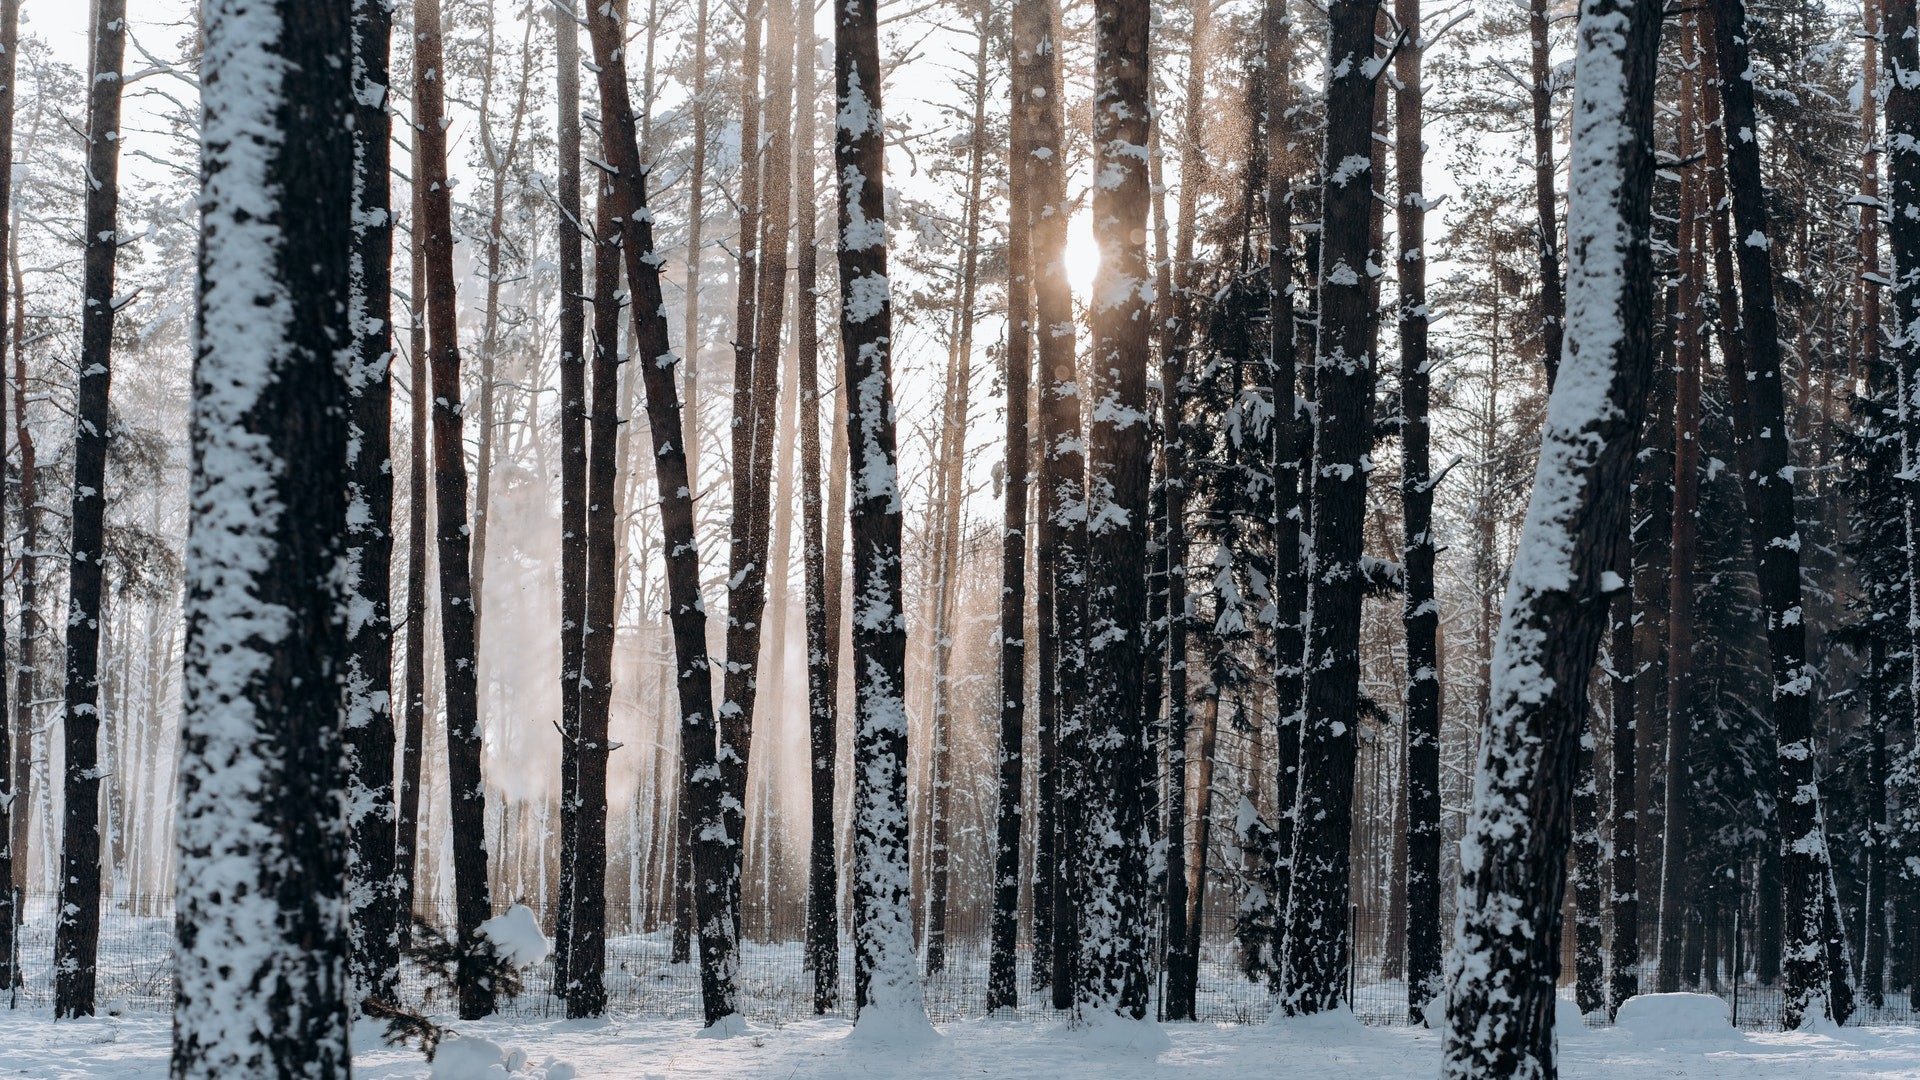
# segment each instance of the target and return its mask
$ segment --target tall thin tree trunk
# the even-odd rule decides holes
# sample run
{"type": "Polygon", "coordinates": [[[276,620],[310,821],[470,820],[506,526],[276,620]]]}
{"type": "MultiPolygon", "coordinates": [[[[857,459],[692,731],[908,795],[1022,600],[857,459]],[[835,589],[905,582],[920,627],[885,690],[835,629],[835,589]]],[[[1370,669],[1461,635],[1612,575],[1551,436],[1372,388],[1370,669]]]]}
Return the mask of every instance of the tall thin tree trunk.
{"type": "Polygon", "coordinates": [[[1419,1023],[1439,987],[1441,954],[1440,905],[1441,804],[1439,782],[1441,688],[1437,652],[1439,610],[1434,591],[1435,542],[1432,527],[1434,477],[1431,471],[1430,369],[1424,235],[1425,221],[1422,63],[1425,49],[1420,37],[1420,0],[1396,0],[1396,18],[1408,39],[1396,58],[1395,128],[1397,133],[1395,167],[1400,190],[1397,211],[1402,458],[1404,621],[1407,678],[1402,797],[1405,820],[1406,973],[1410,1019],[1419,1023]]]}
{"type": "Polygon", "coordinates": [[[820,423],[817,198],[815,175],[817,83],[816,42],[812,18],[804,13],[796,21],[795,213],[797,221],[795,319],[800,465],[808,687],[810,815],[807,916],[807,965],[814,975],[814,1013],[831,1013],[839,1004],[838,870],[835,859],[834,800],[837,752],[840,612],[837,589],[830,589],[829,560],[837,567],[841,553],[826,544],[820,423]]]}
{"type": "MultiPolygon", "coordinates": [[[[1019,915],[1026,692],[1026,656],[1029,471],[1032,450],[1028,425],[1032,378],[1034,333],[1031,178],[1028,164],[1033,157],[1031,111],[1038,106],[1027,79],[1032,73],[1030,58],[1013,66],[1009,123],[1007,335],[1004,384],[1006,399],[1000,636],[998,777],[987,1012],[1019,1007],[1016,953],[1019,915]]],[[[1013,50],[1031,49],[1038,36],[1027,22],[1034,12],[1033,5],[1015,6],[1011,14],[1020,24],[1012,29],[1013,50]]]]}
{"type": "Polygon", "coordinates": [[[907,722],[904,699],[906,639],[901,581],[902,517],[896,450],[885,205],[885,133],[880,96],[882,84],[876,0],[851,0],[835,6],[837,116],[835,161],[839,200],[838,233],[842,356],[847,367],[850,521],[853,539],[855,722],[854,864],[856,1032],[880,1038],[911,1036],[928,1028],[913,949],[906,808],[907,722]]]}
{"type": "Polygon", "coordinates": [[[395,835],[391,593],[393,485],[391,443],[392,281],[393,216],[391,202],[389,67],[393,10],[385,0],[353,0],[354,160],[350,318],[355,349],[349,372],[348,529],[345,557],[351,588],[344,607],[347,641],[344,708],[349,786],[349,894],[353,989],[356,1002],[392,998],[399,957],[394,900],[395,835]]]}
{"type": "MultiPolygon", "coordinates": [[[[1878,441],[1898,434],[1897,421],[1890,433],[1884,424],[1885,366],[1881,356],[1881,283],[1885,279],[1879,256],[1880,209],[1879,44],[1882,0],[1862,0],[1864,21],[1861,114],[1863,157],[1860,180],[1858,254],[1853,357],[1848,381],[1868,388],[1869,412],[1855,405],[1855,415],[1874,427],[1878,441]]],[[[1870,740],[1867,869],[1867,887],[1863,915],[1863,982],[1867,1005],[1876,1009],[1884,1006],[1891,905],[1887,903],[1887,865],[1891,852],[1887,816],[1888,775],[1887,726],[1891,715],[1887,628],[1895,625],[1891,583],[1881,580],[1868,584],[1870,631],[1866,668],[1866,720],[1870,740]]],[[[1885,507],[1885,477],[1877,472],[1868,476],[1868,504],[1885,507]]]]}
{"type": "MultiPolygon", "coordinates": [[[[26,819],[29,804],[19,797],[23,777],[15,775],[11,716],[4,659],[0,657],[0,989],[12,989],[16,983],[14,965],[16,928],[20,920],[19,903],[22,897],[16,886],[16,863],[26,863],[25,844],[16,847],[16,819],[26,819]]],[[[0,0],[0,269],[10,263],[12,167],[16,64],[20,0],[0,0]]],[[[6,352],[17,328],[11,325],[5,289],[0,287],[0,373],[6,370],[6,352]]],[[[27,617],[23,611],[16,655],[20,667],[32,665],[28,650],[27,617]]],[[[0,536],[7,534],[4,507],[0,505],[0,536]]],[[[5,628],[4,598],[0,598],[0,634],[5,628]]],[[[23,728],[18,737],[23,744],[31,740],[30,732],[23,728]]],[[[24,409],[15,421],[24,427],[24,409]]]]}
{"type": "Polygon", "coordinates": [[[1728,370],[1735,397],[1734,412],[1751,454],[1750,482],[1761,503],[1752,509],[1757,570],[1767,621],[1772,674],[1787,937],[1782,1024],[1791,1031],[1808,1015],[1844,1018],[1850,1003],[1835,998],[1845,984],[1827,952],[1823,909],[1829,868],[1815,763],[1810,696],[1813,691],[1802,618],[1800,535],[1795,520],[1791,459],[1759,152],[1744,0],[1717,0],[1709,6],[1718,72],[1736,73],[1720,79],[1723,129],[1746,136],[1725,140],[1726,172],[1733,214],[1736,258],[1741,289],[1742,370],[1728,370]]]}
{"type": "Polygon", "coordinates": [[[1617,549],[1627,535],[1634,451],[1653,366],[1653,271],[1649,238],[1654,87],[1661,11],[1649,5],[1583,0],[1580,14],[1569,206],[1569,318],[1560,371],[1550,400],[1532,497],[1509,584],[1462,857],[1461,909],[1449,971],[1444,1077],[1554,1076],[1555,981],[1559,965],[1559,920],[1571,826],[1571,808],[1591,667],[1608,619],[1607,592],[1619,588],[1617,549]]]}
{"type": "MultiPolygon", "coordinates": [[[[555,919],[554,966],[561,993],[572,1001],[572,926],[578,850],[581,681],[587,604],[587,391],[585,275],[581,236],[586,229],[581,194],[578,6],[571,0],[553,9],[557,95],[558,215],[555,223],[559,252],[559,430],[561,455],[560,646],[560,820],[561,838],[558,903],[555,919]]],[[[617,254],[595,247],[596,287],[603,262],[617,254]]],[[[606,226],[601,223],[594,235],[604,239],[606,226]]],[[[602,316],[596,288],[596,321],[602,316]]],[[[618,310],[614,311],[612,325],[618,334],[618,310]]]]}
{"type": "Polygon", "coordinates": [[[1147,166],[1149,5],[1143,0],[1095,0],[1094,168],[1102,179],[1093,192],[1093,216],[1102,256],[1090,317],[1094,356],[1090,367],[1092,403],[1087,440],[1087,666],[1089,691],[1083,738],[1086,784],[1081,792],[1085,826],[1079,837],[1085,894],[1074,1007],[1082,1023],[1106,1011],[1141,1020],[1148,1004],[1148,881],[1144,835],[1152,756],[1144,714],[1142,681],[1148,472],[1146,376],[1149,348],[1150,293],[1145,245],[1150,192],[1147,166]]]}
{"type": "Polygon", "coordinates": [[[610,2],[592,9],[587,16],[600,103],[603,150],[612,169],[603,197],[609,198],[609,214],[621,224],[620,244],[630,292],[635,356],[656,358],[641,365],[655,464],[681,720],[682,837],[689,854],[700,951],[703,1010],[707,1026],[726,1023],[737,1015],[737,925],[729,895],[722,782],[717,758],[718,734],[713,705],[693,508],[695,493],[686,470],[685,448],[677,441],[684,428],[664,313],[642,163],[639,159],[636,122],[623,59],[624,5],[610,2]]]}
{"type": "Polygon", "coordinates": [[[430,371],[427,347],[423,187],[416,175],[411,195],[409,338],[410,365],[409,522],[407,564],[406,639],[404,667],[407,698],[404,725],[404,747],[398,783],[394,902],[397,918],[397,937],[402,953],[410,947],[417,866],[419,861],[420,813],[427,707],[428,560],[429,498],[428,484],[430,371]]]}
{"type": "Polygon", "coordinates": [[[685,320],[684,343],[686,355],[683,364],[684,426],[682,438],[688,473],[695,482],[699,481],[700,354],[703,337],[700,321],[700,298],[708,134],[707,45],[709,0],[696,0],[691,49],[692,81],[688,106],[692,127],[688,176],[688,234],[685,276],[685,320]]]}
{"type": "Polygon", "coordinates": [[[1318,1013],[1345,1001],[1349,950],[1349,838],[1359,690],[1360,559],[1366,482],[1363,460],[1370,444],[1374,323],[1378,321],[1365,268],[1380,262],[1372,243],[1372,129],[1376,90],[1374,5],[1356,0],[1335,0],[1330,9],[1332,55],[1327,84],[1327,137],[1323,170],[1319,341],[1314,365],[1315,409],[1311,507],[1314,576],[1309,583],[1307,664],[1282,980],[1282,1006],[1294,1013],[1318,1013]]]}
{"type": "Polygon", "coordinates": [[[1548,0],[1528,0],[1530,57],[1528,97],[1531,111],[1536,220],[1535,227],[1539,285],[1539,311],[1543,362],[1549,391],[1555,382],[1560,357],[1565,309],[1558,240],[1552,100],[1554,73],[1550,47],[1550,6],[1548,0]]]}
{"type": "Polygon", "coordinates": [[[63,1018],[93,1014],[101,884],[99,818],[99,680],[105,504],[105,471],[112,426],[109,399],[113,328],[116,312],[115,261],[120,242],[117,226],[122,68],[126,34],[125,0],[95,0],[91,42],[83,270],[82,340],[75,403],[76,415],[72,497],[69,524],[70,545],[64,715],[64,794],[59,911],[55,932],[55,1014],[63,1018]]]}
{"type": "Polygon", "coordinates": [[[485,975],[484,945],[478,937],[478,926],[492,915],[485,832],[486,809],[477,685],[477,643],[471,572],[457,302],[453,264],[452,203],[447,169],[444,93],[445,85],[440,0],[414,0],[415,35],[416,183],[422,186],[422,220],[416,223],[416,242],[424,246],[430,350],[441,624],[445,683],[446,742],[458,941],[461,959],[455,975],[462,1019],[479,1019],[494,1011],[494,992],[485,975]]]}
{"type": "Polygon", "coordinates": [[[337,576],[349,524],[348,451],[352,421],[350,373],[339,361],[361,329],[340,318],[350,305],[356,162],[349,127],[338,120],[354,106],[350,4],[213,0],[202,10],[203,213],[186,602],[188,641],[184,674],[173,1078],[279,1076],[344,1079],[350,1073],[347,902],[349,779],[338,663],[348,649],[337,576]]]}

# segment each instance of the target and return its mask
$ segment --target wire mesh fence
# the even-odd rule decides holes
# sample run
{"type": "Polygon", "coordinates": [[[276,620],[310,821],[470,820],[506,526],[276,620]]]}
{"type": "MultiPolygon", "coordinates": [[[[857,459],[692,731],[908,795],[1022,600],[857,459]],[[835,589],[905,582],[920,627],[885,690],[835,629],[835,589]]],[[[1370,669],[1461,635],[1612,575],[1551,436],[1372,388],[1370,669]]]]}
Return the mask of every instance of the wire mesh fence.
{"type": "MultiPolygon", "coordinates": [[[[102,1011],[165,1011],[173,1004],[173,917],[170,897],[120,896],[102,903],[96,975],[97,999],[102,1011]]],[[[620,911],[607,941],[606,980],[610,1012],[649,1019],[696,1019],[701,1015],[699,971],[689,960],[675,960],[672,926],[650,927],[620,911]]],[[[791,911],[763,911],[750,907],[741,915],[744,934],[738,975],[741,1009],[749,1021],[772,1026],[813,1016],[814,977],[806,962],[803,921],[791,911]]],[[[1264,1023],[1274,1004],[1264,977],[1253,973],[1235,933],[1236,913],[1230,909],[1203,912],[1196,1012],[1201,1023],[1264,1023]]],[[[1368,1025],[1408,1024],[1408,992],[1401,963],[1399,921],[1383,911],[1351,910],[1348,996],[1355,1014],[1368,1025]]],[[[987,913],[962,909],[949,920],[944,937],[944,961],[933,965],[923,946],[922,965],[927,1010],[936,1023],[983,1016],[990,956],[987,913]]],[[[17,945],[22,976],[12,1002],[29,1008],[52,1005],[55,896],[29,892],[17,945]]],[[[1779,985],[1762,983],[1749,969],[1734,979],[1730,964],[1703,973],[1692,989],[1722,996],[1737,1026],[1754,1030],[1778,1029],[1782,995],[1779,985]]],[[[500,1006],[504,1016],[553,1019],[563,1014],[550,961],[526,973],[524,993],[500,1006]]],[[[1854,1024],[1912,1025],[1920,1021],[1912,993],[1889,986],[1878,1006],[1862,993],[1854,1024]]],[[[1046,992],[1034,990],[1031,946],[1023,939],[1017,958],[1022,1016],[1036,1020],[1058,1019],[1046,992]]],[[[450,1008],[413,963],[403,960],[398,982],[402,1002],[436,1012],[450,1008]]],[[[853,999],[851,942],[842,939],[840,966],[840,1010],[849,1011],[853,999]]],[[[437,927],[452,928],[452,904],[421,904],[415,914],[437,927]]],[[[1659,986],[1657,963],[1648,961],[1638,973],[1643,990],[1659,986]]],[[[531,904],[551,933],[551,913],[531,904]]],[[[1594,1025],[1607,1023],[1604,1009],[1586,1017],[1594,1025]]],[[[1561,986],[1562,997],[1572,998],[1572,985],[1561,986]]]]}

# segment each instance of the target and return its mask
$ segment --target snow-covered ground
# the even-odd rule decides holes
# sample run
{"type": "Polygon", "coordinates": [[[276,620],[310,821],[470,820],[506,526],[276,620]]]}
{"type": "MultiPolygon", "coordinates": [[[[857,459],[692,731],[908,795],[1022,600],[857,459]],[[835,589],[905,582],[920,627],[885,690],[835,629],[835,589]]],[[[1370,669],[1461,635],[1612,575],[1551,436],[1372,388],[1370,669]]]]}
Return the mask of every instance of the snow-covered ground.
{"type": "MultiPolygon", "coordinates": [[[[848,1044],[845,1020],[820,1020],[758,1029],[730,1039],[701,1039],[690,1021],[612,1021],[593,1023],[518,1020],[455,1025],[469,1038],[487,1039],[507,1048],[514,1071],[489,1067],[501,1054],[471,1042],[445,1050],[437,1073],[413,1051],[379,1046],[370,1028],[354,1062],[357,1077],[558,1080],[616,1077],[644,1080],[856,1080],[860,1078],[1016,1078],[1020,1080],[1235,1080],[1278,1076],[1330,1080],[1435,1076],[1439,1057],[1438,1034],[1420,1029],[1362,1027],[1349,1019],[1262,1025],[1164,1025],[1161,1046],[1112,1045],[1104,1032],[1097,1042],[1057,1022],[971,1020],[942,1025],[938,1041],[908,1048],[848,1044]]],[[[1741,1080],[1888,1080],[1920,1076],[1920,1029],[1850,1028],[1822,1034],[1760,1034],[1656,1024],[1570,1031],[1561,1039],[1562,1076],[1606,1080],[1653,1077],[1741,1080]]],[[[0,1012],[0,1078],[164,1078],[170,1027],[164,1015],[146,1014],[54,1023],[47,1011],[0,1012]]]]}

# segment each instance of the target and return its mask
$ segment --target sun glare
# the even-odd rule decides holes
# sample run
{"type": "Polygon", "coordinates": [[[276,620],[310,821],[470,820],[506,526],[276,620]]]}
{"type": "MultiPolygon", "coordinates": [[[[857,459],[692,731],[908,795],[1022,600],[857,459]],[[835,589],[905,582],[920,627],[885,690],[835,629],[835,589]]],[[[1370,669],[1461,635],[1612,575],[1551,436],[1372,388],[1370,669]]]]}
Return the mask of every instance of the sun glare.
{"type": "Polygon", "coordinates": [[[1089,297],[1100,265],[1100,249],[1094,233],[1091,213],[1083,210],[1073,216],[1069,224],[1065,255],[1066,272],[1072,291],[1082,301],[1089,297]]]}

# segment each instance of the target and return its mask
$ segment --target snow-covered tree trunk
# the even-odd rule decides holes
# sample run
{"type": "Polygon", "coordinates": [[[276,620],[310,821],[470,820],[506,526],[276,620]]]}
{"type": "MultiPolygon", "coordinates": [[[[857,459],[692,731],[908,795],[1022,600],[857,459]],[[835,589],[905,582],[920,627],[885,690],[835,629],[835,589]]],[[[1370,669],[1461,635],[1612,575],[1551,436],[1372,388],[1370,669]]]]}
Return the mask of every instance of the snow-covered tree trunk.
{"type": "MultiPolygon", "coordinates": [[[[1031,112],[1040,105],[1027,81],[1033,72],[1031,57],[1016,56],[1011,72],[1008,158],[1007,327],[1004,382],[1006,405],[1003,530],[1001,560],[998,775],[987,1011],[1018,1008],[1017,951],[1018,946],[1026,693],[1026,641],[1029,478],[1032,449],[1028,427],[1033,368],[1034,318],[1032,263],[1033,203],[1029,163],[1033,157],[1031,112]]],[[[1012,48],[1031,50],[1039,35],[1029,24],[1033,6],[1014,5],[1011,16],[1024,22],[1012,32],[1012,48]]]]}
{"type": "Polygon", "coordinates": [[[856,1030],[880,1038],[919,1033],[928,1027],[915,960],[910,901],[907,795],[907,718],[904,698],[906,633],[901,586],[902,506],[897,464],[891,354],[891,310],[885,206],[885,134],[880,93],[882,84],[876,0],[847,0],[834,8],[837,118],[835,156],[839,206],[837,242],[841,305],[840,332],[849,405],[850,525],[853,539],[854,811],[854,861],[856,1030]]]}
{"type": "Polygon", "coordinates": [[[1733,247],[1739,271],[1744,370],[1730,370],[1736,416],[1749,444],[1750,488],[1760,499],[1750,511],[1757,529],[1753,538],[1771,658],[1787,937],[1782,1024],[1791,1031],[1807,1016],[1844,1015],[1847,1005],[1833,997],[1843,985],[1827,953],[1824,908],[1829,869],[1817,774],[1810,698],[1815,689],[1806,654],[1806,629],[1802,618],[1801,539],[1795,518],[1793,478],[1760,159],[1744,0],[1715,0],[1710,9],[1723,112],[1727,182],[1733,214],[1733,247]]]}
{"type": "Polygon", "coordinates": [[[820,365],[816,165],[817,161],[817,50],[813,19],[802,17],[796,23],[795,207],[797,224],[795,247],[795,328],[801,475],[800,494],[804,572],[811,831],[809,851],[806,938],[807,966],[814,976],[814,1013],[826,1014],[838,1007],[840,977],[838,899],[839,874],[835,856],[834,800],[837,757],[840,610],[836,592],[829,592],[829,560],[837,567],[843,553],[827,548],[823,506],[823,467],[820,434],[820,365]]]}
{"type": "Polygon", "coordinates": [[[1339,1007],[1345,999],[1349,949],[1349,834],[1359,702],[1362,534],[1371,418],[1376,323],[1372,278],[1382,262],[1373,242],[1373,126],[1376,92],[1383,60],[1376,56],[1374,4],[1360,0],[1337,0],[1329,6],[1331,57],[1327,78],[1327,133],[1323,168],[1319,338],[1314,365],[1315,403],[1311,493],[1312,552],[1305,655],[1305,710],[1301,723],[1281,991],[1282,1008],[1308,1014],[1339,1007]]]}
{"type": "Polygon", "coordinates": [[[1086,779],[1081,800],[1085,819],[1080,838],[1085,891],[1075,1007],[1082,1023],[1112,1012],[1137,1020],[1145,1016],[1149,991],[1146,804],[1152,757],[1148,743],[1142,678],[1149,453],[1146,388],[1152,291],[1147,265],[1149,82],[1149,5],[1143,0],[1095,0],[1093,218],[1102,256],[1091,302],[1092,347],[1087,477],[1087,666],[1089,690],[1084,737],[1086,779]]]}
{"type": "Polygon", "coordinates": [[[1079,762],[1075,757],[1085,685],[1085,569],[1084,452],[1075,348],[1075,317],[1065,258],[1070,207],[1065,192],[1064,125],[1057,23],[1050,0],[1016,0],[1025,49],[1016,47],[1014,61],[1038,105],[1029,112],[1033,152],[1027,164],[1030,187],[1039,384],[1041,456],[1038,487],[1037,598],[1041,636],[1037,739],[1040,752],[1034,893],[1035,986],[1051,986],[1053,1008],[1070,1008],[1077,951],[1079,762]]]}
{"type": "MultiPolygon", "coordinates": [[[[15,820],[27,817],[27,802],[18,798],[19,780],[13,776],[12,724],[8,704],[7,672],[0,670],[0,991],[15,986],[14,956],[19,896],[15,886],[16,864],[27,860],[24,845],[15,850],[15,820]]],[[[11,206],[16,63],[19,34],[19,0],[0,0],[0,207],[11,206]]],[[[13,336],[4,289],[0,289],[0,371],[6,371],[7,347],[13,336]]],[[[8,264],[11,251],[11,213],[0,212],[0,268],[8,264]]],[[[23,614],[20,663],[30,664],[24,647],[28,637],[23,614]]],[[[0,506],[0,536],[7,533],[4,508],[0,506]]],[[[4,600],[0,598],[0,628],[5,626],[4,600]]],[[[30,741],[31,735],[23,729],[20,740],[30,741]]]]}
{"type": "Polygon", "coordinates": [[[494,1011],[494,992],[486,977],[478,926],[492,916],[485,831],[486,809],[477,682],[477,636],[468,513],[457,299],[453,260],[452,195],[447,169],[444,66],[440,0],[414,0],[414,91],[417,116],[414,179],[420,187],[422,216],[415,226],[415,242],[423,246],[431,374],[433,457],[435,465],[435,517],[445,689],[446,740],[457,932],[461,958],[456,974],[461,1018],[478,1019],[494,1011]]]}
{"type": "Polygon", "coordinates": [[[581,236],[586,230],[581,193],[578,4],[569,2],[553,6],[557,101],[557,204],[559,375],[558,421],[561,463],[560,524],[560,816],[561,843],[553,960],[557,983],[570,998],[573,973],[571,953],[578,842],[577,828],[581,682],[587,599],[587,473],[585,321],[585,273],[581,236]]]}
{"type": "Polygon", "coordinates": [[[349,892],[354,996],[357,1001],[391,999],[399,958],[394,884],[395,834],[391,589],[392,537],[391,399],[392,323],[391,270],[394,224],[391,203],[389,60],[393,10],[389,0],[352,0],[354,197],[349,311],[355,347],[348,365],[349,415],[346,580],[345,730],[349,785],[349,892]]]}
{"type": "Polygon", "coordinates": [[[106,463],[113,425],[109,402],[113,328],[121,298],[115,295],[116,254],[122,242],[117,229],[122,67],[126,36],[125,0],[97,0],[93,7],[92,50],[87,110],[87,168],[84,218],[82,338],[75,400],[76,422],[69,526],[70,548],[63,735],[64,789],[59,911],[55,932],[55,1013],[62,1018],[94,1014],[95,972],[101,893],[100,845],[99,678],[102,618],[106,463]]]}
{"type": "Polygon", "coordinates": [[[186,596],[187,639],[181,743],[173,1077],[346,1077],[349,1073],[348,813],[342,672],[347,643],[337,578],[349,515],[348,462],[352,328],[341,316],[348,310],[355,160],[346,115],[353,98],[348,0],[211,0],[202,7],[202,242],[186,596]]]}
{"type": "Polygon", "coordinates": [[[590,9],[587,20],[599,93],[603,151],[611,168],[605,192],[612,218],[620,223],[622,259],[631,297],[633,349],[644,384],[655,464],[680,710],[683,809],[691,855],[704,1017],[709,1026],[728,1021],[739,1013],[735,985],[738,957],[736,922],[728,889],[729,839],[723,814],[723,782],[716,754],[718,742],[705,632],[706,616],[699,586],[700,565],[693,517],[694,492],[680,435],[685,430],[676,384],[677,359],[670,349],[645,183],[623,53],[624,13],[613,3],[590,9]]]}
{"type": "Polygon", "coordinates": [[[1583,0],[1579,19],[1570,183],[1568,313],[1563,355],[1548,408],[1533,492],[1510,576],[1474,783],[1474,800],[1461,850],[1462,874],[1454,948],[1449,964],[1444,1076],[1546,1078],[1555,1075],[1553,1030],[1560,919],[1577,763],[1593,661],[1608,621],[1608,594],[1621,588],[1616,550],[1625,538],[1635,439],[1643,417],[1653,361],[1653,275],[1649,240],[1653,99],[1661,9],[1629,0],[1583,0]]]}

